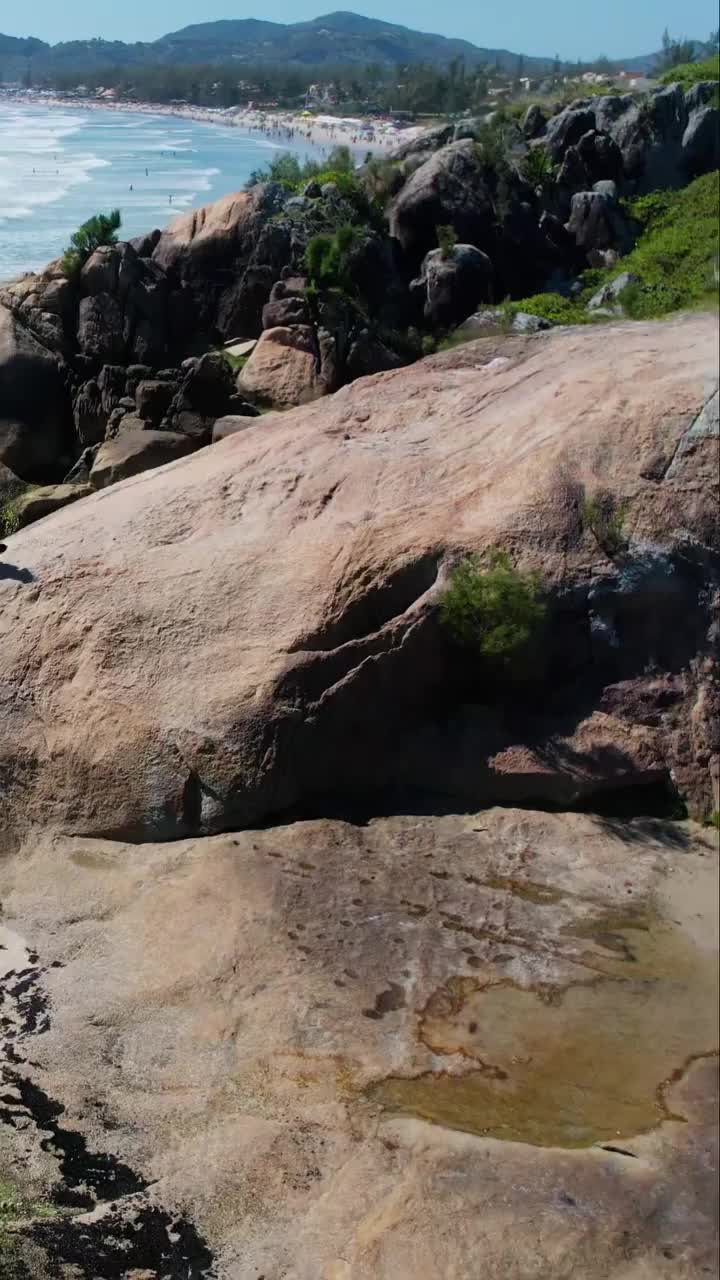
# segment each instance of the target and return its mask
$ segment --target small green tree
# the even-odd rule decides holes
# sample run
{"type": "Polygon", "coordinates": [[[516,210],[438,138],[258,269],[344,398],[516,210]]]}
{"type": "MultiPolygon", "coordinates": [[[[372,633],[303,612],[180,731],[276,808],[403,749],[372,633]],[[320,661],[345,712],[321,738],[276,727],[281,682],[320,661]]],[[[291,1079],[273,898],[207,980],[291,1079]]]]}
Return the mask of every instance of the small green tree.
{"type": "Polygon", "coordinates": [[[310,284],[317,289],[340,288],[349,293],[352,287],[349,275],[349,260],[351,252],[358,240],[358,230],[349,224],[339,228],[333,235],[325,234],[317,235],[310,240],[305,253],[305,265],[310,284]]]}
{"type": "Polygon", "coordinates": [[[554,166],[548,153],[543,146],[536,146],[529,149],[522,163],[522,175],[529,185],[536,189],[540,188],[544,190],[552,183],[554,176],[554,166]]]}
{"type": "Polygon", "coordinates": [[[583,525],[591,531],[602,550],[611,558],[626,549],[628,540],[624,530],[624,524],[627,511],[627,503],[619,500],[610,490],[600,489],[591,497],[585,498],[581,510],[583,525]]]}
{"type": "Polygon", "coordinates": [[[436,227],[436,235],[442,260],[447,260],[451,258],[458,239],[455,229],[450,225],[436,227]]]}
{"type": "Polygon", "coordinates": [[[71,237],[71,243],[62,258],[62,269],[68,278],[75,277],[98,246],[117,244],[117,233],[121,225],[121,213],[116,209],[107,214],[96,214],[82,225],[71,237]]]}
{"type": "Polygon", "coordinates": [[[507,668],[521,655],[544,620],[546,607],[541,597],[541,581],[536,573],[525,573],[515,569],[507,553],[496,549],[484,564],[478,557],[468,557],[454,569],[440,605],[440,619],[458,643],[477,652],[487,662],[507,668]]]}

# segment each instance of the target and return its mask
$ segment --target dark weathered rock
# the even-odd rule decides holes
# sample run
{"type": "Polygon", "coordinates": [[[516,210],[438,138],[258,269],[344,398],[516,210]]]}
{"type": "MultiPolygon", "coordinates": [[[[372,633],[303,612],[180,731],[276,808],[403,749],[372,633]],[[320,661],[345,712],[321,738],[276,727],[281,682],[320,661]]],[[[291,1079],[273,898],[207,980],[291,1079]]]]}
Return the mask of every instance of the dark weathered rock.
{"type": "Polygon", "coordinates": [[[716,106],[706,105],[697,108],[690,116],[682,138],[682,149],[685,166],[689,177],[700,175],[718,167],[720,163],[720,113],[716,106]]]}
{"type": "Polygon", "coordinates": [[[94,251],[83,267],[80,273],[80,288],[83,295],[87,297],[95,297],[101,294],[108,294],[113,295],[117,292],[118,278],[120,263],[120,254],[115,246],[102,246],[94,251]]]}
{"type": "Polygon", "coordinates": [[[406,362],[402,357],[392,350],[376,336],[366,329],[362,329],[354,337],[350,346],[345,364],[346,375],[349,380],[402,367],[406,362]]]}
{"type": "Polygon", "coordinates": [[[153,379],[139,382],[135,394],[135,403],[139,417],[155,425],[159,424],[166,414],[176,391],[176,386],[170,382],[153,379]]]}
{"type": "Polygon", "coordinates": [[[547,113],[537,104],[532,104],[528,109],[523,120],[522,127],[522,132],[527,139],[533,139],[538,137],[544,133],[547,123],[547,113]]]}
{"type": "Polygon", "coordinates": [[[90,475],[90,482],[94,489],[104,488],[126,478],[157,467],[193,452],[197,445],[187,434],[130,429],[119,433],[117,437],[102,444],[95,458],[90,475]]]}
{"type": "Polygon", "coordinates": [[[264,306],[262,314],[262,325],[263,329],[296,324],[309,324],[309,312],[307,304],[303,298],[290,296],[276,300],[271,300],[264,306]]]}
{"type": "Polygon", "coordinates": [[[569,107],[553,118],[548,122],[544,137],[545,145],[555,161],[561,160],[570,146],[576,145],[584,134],[596,128],[595,115],[591,109],[569,107]]]}
{"type": "Polygon", "coordinates": [[[102,293],[81,299],[78,314],[78,343],[82,352],[99,363],[116,363],[123,357],[124,349],[122,312],[116,299],[110,293],[102,293]]]}
{"type": "Polygon", "coordinates": [[[408,250],[419,258],[437,244],[436,230],[438,226],[451,225],[462,242],[482,244],[493,226],[494,209],[482,166],[482,159],[476,144],[469,140],[446,145],[413,173],[389,208],[388,214],[391,234],[408,250]]]}
{"type": "Polygon", "coordinates": [[[488,256],[472,245],[457,244],[447,254],[439,249],[431,250],[423,261],[420,277],[411,283],[410,289],[422,299],[423,311],[426,320],[441,328],[454,326],[484,301],[488,301],[492,294],[493,268],[488,256]]]}
{"type": "Polygon", "coordinates": [[[103,407],[102,399],[97,380],[87,380],[80,388],[73,402],[73,416],[76,432],[80,443],[84,446],[100,442],[104,437],[108,414],[103,407]]]}
{"type": "Polygon", "coordinates": [[[64,477],[63,484],[83,485],[89,483],[91,469],[97,452],[100,446],[96,445],[86,447],[82,452],[73,466],[64,477]]]}
{"type": "Polygon", "coordinates": [[[6,308],[0,305],[0,460],[23,480],[34,481],[53,480],[69,451],[70,404],[55,359],[19,322],[6,308]]]}
{"type": "Polygon", "coordinates": [[[574,238],[576,246],[586,253],[594,249],[616,248],[622,252],[630,248],[633,242],[633,229],[614,202],[604,194],[596,191],[586,191],[573,195],[571,203],[571,211],[567,229],[574,238]]]}
{"type": "Polygon", "coordinates": [[[100,392],[103,410],[107,416],[120,402],[123,397],[127,395],[127,372],[122,365],[104,365],[97,378],[97,384],[100,392]]]}

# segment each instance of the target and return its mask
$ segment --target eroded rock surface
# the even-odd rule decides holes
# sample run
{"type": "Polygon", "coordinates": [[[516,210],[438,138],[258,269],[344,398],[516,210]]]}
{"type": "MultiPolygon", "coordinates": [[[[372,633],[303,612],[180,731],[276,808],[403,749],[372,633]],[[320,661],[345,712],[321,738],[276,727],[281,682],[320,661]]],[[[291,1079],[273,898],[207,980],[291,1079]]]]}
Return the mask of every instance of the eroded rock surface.
{"type": "Polygon", "coordinates": [[[360,827],[328,820],[164,845],[131,846],[92,839],[33,839],[1,866],[3,1064],[0,1157],[44,1211],[14,1225],[19,1277],[58,1277],[72,1263],[95,1280],[141,1275],[148,1280],[280,1280],[435,1280],[450,1267],[459,1280],[475,1280],[480,1256],[484,1276],[603,1280],[705,1276],[715,1260],[717,977],[717,851],[712,834],[692,825],[493,809],[464,817],[385,819],[360,827]]]}

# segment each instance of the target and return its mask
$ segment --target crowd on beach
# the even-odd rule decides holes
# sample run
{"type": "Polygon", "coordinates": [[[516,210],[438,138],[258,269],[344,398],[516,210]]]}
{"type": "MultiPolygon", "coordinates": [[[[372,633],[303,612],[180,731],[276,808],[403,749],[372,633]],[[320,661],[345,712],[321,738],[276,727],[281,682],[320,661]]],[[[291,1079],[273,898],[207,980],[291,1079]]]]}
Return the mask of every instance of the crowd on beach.
{"type": "Polygon", "coordinates": [[[142,114],[167,115],[200,122],[238,128],[253,133],[257,133],[276,144],[293,146],[312,145],[322,149],[342,145],[360,153],[386,151],[424,131],[423,126],[407,126],[388,118],[337,117],[304,111],[298,112],[267,110],[252,105],[225,109],[197,106],[185,103],[151,103],[85,98],[78,100],[28,89],[22,96],[23,100],[40,102],[45,106],[59,105],[67,109],[69,105],[142,114]]]}

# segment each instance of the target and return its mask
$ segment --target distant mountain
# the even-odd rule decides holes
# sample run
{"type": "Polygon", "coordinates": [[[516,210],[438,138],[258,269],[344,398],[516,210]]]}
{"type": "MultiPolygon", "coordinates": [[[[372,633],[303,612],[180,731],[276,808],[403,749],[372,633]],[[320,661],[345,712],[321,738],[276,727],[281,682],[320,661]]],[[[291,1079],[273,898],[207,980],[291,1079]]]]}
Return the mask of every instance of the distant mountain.
{"type": "MultiPolygon", "coordinates": [[[[554,59],[522,55],[508,50],[479,47],[467,41],[423,32],[340,10],[304,23],[285,24],[255,19],[223,20],[193,24],[147,44],[97,40],[63,42],[52,47],[41,40],[0,36],[0,81],[21,78],[31,62],[33,75],[62,70],[86,72],[112,66],[215,64],[234,62],[250,64],[291,64],[310,67],[379,64],[383,66],[422,64],[446,67],[453,60],[462,59],[467,67],[488,64],[516,74],[520,57],[526,74],[542,75],[551,69],[554,59]]],[[[614,66],[645,73],[653,69],[662,55],[657,53],[614,62],[614,66]]],[[[696,41],[697,56],[704,56],[709,47],[696,41]]]]}
{"type": "MultiPolygon", "coordinates": [[[[312,65],[335,64],[430,64],[447,66],[453,59],[463,59],[467,66],[498,62],[504,69],[516,70],[519,54],[505,50],[481,48],[467,41],[419,32],[405,27],[347,12],[340,11],[305,22],[287,25],[249,19],[212,22],[193,25],[163,37],[154,47],[162,50],[164,60],[167,55],[186,61],[191,49],[193,61],[201,51],[201,60],[216,61],[230,58],[251,63],[270,62],[312,65]]],[[[524,62],[527,67],[541,71],[551,68],[552,59],[527,57],[524,62]]]]}
{"type": "MultiPolygon", "coordinates": [[[[635,71],[646,74],[655,71],[660,65],[664,55],[662,50],[651,54],[638,56],[621,61],[617,61],[614,65],[621,69],[629,71],[635,71]]],[[[692,42],[695,60],[701,60],[711,55],[714,51],[713,45],[696,40],[692,42]]]]}
{"type": "MultiPolygon", "coordinates": [[[[65,42],[52,46],[36,40],[18,40],[0,35],[0,77],[7,79],[18,75],[22,65],[31,59],[35,73],[59,69],[96,70],[104,66],[243,62],[249,64],[292,64],[304,66],[426,64],[446,67],[453,59],[462,59],[469,68],[487,63],[515,73],[520,55],[509,50],[481,48],[467,41],[429,34],[341,10],[306,22],[285,25],[256,19],[225,20],[194,24],[149,43],[128,44],[98,40],[65,42]]],[[[524,57],[525,70],[540,75],[552,66],[552,58],[524,57]]]]}

